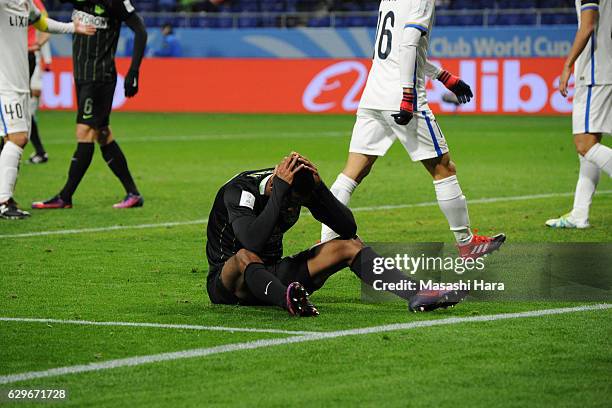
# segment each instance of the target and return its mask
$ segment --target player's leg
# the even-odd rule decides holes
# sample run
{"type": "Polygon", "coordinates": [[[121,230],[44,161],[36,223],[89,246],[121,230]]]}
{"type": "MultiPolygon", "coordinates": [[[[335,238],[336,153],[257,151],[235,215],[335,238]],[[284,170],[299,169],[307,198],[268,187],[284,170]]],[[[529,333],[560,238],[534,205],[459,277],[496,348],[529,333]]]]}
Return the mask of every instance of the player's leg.
{"type": "Polygon", "coordinates": [[[42,86],[42,72],[38,58],[37,58],[35,67],[30,80],[31,95],[30,102],[30,108],[32,119],[31,131],[30,136],[30,141],[35,150],[28,160],[29,163],[34,164],[40,164],[48,161],[48,156],[45,150],[40,137],[36,114],[38,109],[42,86]]]}
{"type": "Polygon", "coordinates": [[[114,139],[110,127],[107,126],[100,129],[97,140],[99,144],[102,155],[109,168],[122,184],[126,192],[126,197],[119,203],[112,206],[115,208],[130,208],[141,207],[145,201],[139,192],[129,169],[127,161],[121,149],[118,144],[114,139]]]}
{"type": "Polygon", "coordinates": [[[6,142],[0,154],[0,218],[11,219],[22,219],[28,217],[29,213],[19,209],[13,197],[19,169],[19,164],[24,148],[27,143],[27,132],[11,133],[6,138],[6,142]]]}
{"type": "Polygon", "coordinates": [[[13,197],[19,169],[19,165],[23,150],[28,141],[28,135],[30,120],[28,94],[0,94],[0,138],[4,138],[4,144],[0,154],[0,217],[7,219],[20,219],[28,217],[30,214],[19,209],[13,197]]]}
{"type": "Polygon", "coordinates": [[[456,175],[456,168],[454,162],[451,161],[449,152],[445,152],[442,156],[422,160],[421,162],[432,177],[437,200],[439,207],[445,216],[458,244],[469,243],[472,236],[466,198],[463,193],[456,175]]]}
{"type": "MultiPolygon", "coordinates": [[[[381,280],[386,283],[403,284],[401,289],[389,289],[389,285],[384,287],[387,292],[391,293],[408,302],[411,311],[430,311],[442,307],[452,306],[462,300],[467,294],[457,291],[420,291],[418,285],[396,268],[387,266],[385,262],[380,262],[383,258],[370,247],[365,245],[360,239],[356,238],[348,240],[335,240],[315,246],[306,252],[308,256],[306,261],[308,278],[297,278],[310,292],[319,289],[331,275],[347,267],[364,283],[372,287],[376,287],[376,282],[381,280]],[[407,282],[413,282],[410,288],[407,282]]],[[[294,266],[293,271],[301,269],[294,266]]]]}
{"type": "Polygon", "coordinates": [[[76,123],[76,133],[77,146],[73,154],[70,164],[66,181],[61,191],[57,195],[46,201],[32,203],[32,208],[39,209],[51,209],[72,208],[72,198],[76,190],[88,169],[92,161],[95,148],[94,144],[97,139],[96,120],[96,116],[95,107],[98,96],[96,87],[94,83],[76,83],[77,103],[78,107],[76,123]]]}
{"type": "Polygon", "coordinates": [[[612,149],[601,144],[602,133],[612,133],[612,85],[587,87],[583,86],[576,87],[573,101],[572,124],[574,136],[574,143],[580,159],[580,170],[574,198],[574,205],[572,211],[559,217],[547,220],[545,225],[555,228],[586,228],[590,227],[589,218],[590,206],[602,171],[612,177],[612,149]]]}
{"type": "Polygon", "coordinates": [[[96,136],[96,140],[100,146],[101,152],[105,161],[112,172],[121,182],[126,192],[125,198],[120,202],[112,206],[115,208],[127,208],[142,207],[144,200],[137,188],[130,171],[128,165],[126,158],[118,144],[115,140],[109,126],[113,99],[116,84],[113,82],[106,83],[103,82],[95,84],[96,98],[93,109],[95,127],[99,130],[96,136]]]}
{"type": "Polygon", "coordinates": [[[59,193],[50,199],[45,201],[32,203],[32,208],[37,209],[55,209],[72,208],[72,198],[89,167],[92,161],[94,152],[94,142],[97,138],[97,131],[89,125],[77,122],[76,129],[77,146],[73,154],[70,164],[66,181],[63,187],[59,193]]]}
{"type": "MultiPolygon", "coordinates": [[[[318,314],[308,299],[308,295],[302,285],[296,282],[283,283],[263,262],[259,256],[245,249],[241,249],[224,264],[216,284],[218,294],[228,293],[232,295],[242,304],[255,304],[276,305],[287,310],[292,315],[310,316],[318,314]],[[252,302],[254,297],[257,302],[252,302]]],[[[210,299],[214,302],[219,299],[227,299],[232,296],[217,296],[213,295],[210,299]]],[[[209,288],[209,296],[211,291],[209,288]]]]}
{"type": "Polygon", "coordinates": [[[433,183],[439,207],[446,218],[457,243],[462,257],[479,257],[497,250],[505,240],[505,235],[501,234],[491,237],[474,235],[471,230],[466,197],[464,196],[457,177],[455,164],[451,159],[446,140],[433,114],[429,111],[416,112],[408,126],[401,126],[394,123],[391,118],[387,119],[413,161],[420,161],[433,178],[433,183]]]}
{"type": "MultiPolygon", "coordinates": [[[[383,119],[380,112],[367,109],[360,109],[357,113],[357,118],[354,127],[350,145],[348,158],[344,168],[331,186],[330,190],[339,201],[348,206],[351,196],[356,188],[370,172],[377,158],[385,155],[395,139],[392,133],[383,119]]],[[[321,234],[321,242],[327,242],[339,236],[327,226],[323,224],[321,234]]]]}
{"type": "Polygon", "coordinates": [[[547,220],[545,224],[550,227],[555,228],[575,228],[582,229],[590,227],[589,218],[590,208],[595,191],[600,178],[601,171],[599,167],[586,159],[580,152],[588,152],[593,146],[601,141],[601,135],[583,134],[574,135],[574,141],[578,152],[580,166],[578,179],[575,192],[573,207],[570,212],[559,217],[547,220]]]}
{"type": "Polygon", "coordinates": [[[574,129],[574,140],[578,153],[595,166],[612,178],[612,148],[601,144],[601,134],[605,133],[609,134],[612,133],[612,85],[602,85],[598,86],[587,87],[587,101],[584,113],[585,117],[584,122],[584,134],[574,129]]]}

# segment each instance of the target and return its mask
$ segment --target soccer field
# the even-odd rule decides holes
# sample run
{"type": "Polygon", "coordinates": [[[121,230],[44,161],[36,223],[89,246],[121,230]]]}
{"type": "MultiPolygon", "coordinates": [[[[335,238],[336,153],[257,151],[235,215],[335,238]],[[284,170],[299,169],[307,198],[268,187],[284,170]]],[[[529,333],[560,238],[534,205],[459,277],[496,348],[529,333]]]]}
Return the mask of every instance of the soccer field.
{"type": "MultiPolygon", "coordinates": [[[[206,219],[218,187],[240,171],[274,166],[291,149],[310,157],[329,186],[344,165],[354,117],[326,115],[241,115],[138,114],[113,113],[112,126],[146,202],[142,209],[114,210],[111,206],[125,194],[98,152],[75,197],[73,210],[33,211],[30,220],[0,223],[0,389],[66,389],[69,396],[62,406],[342,406],[479,406],[608,406],[612,393],[612,309],[580,303],[470,302],[428,314],[409,314],[404,303],[368,304],[360,302],[360,283],[348,269],[336,275],[311,298],[322,314],[316,318],[292,318],[276,307],[251,308],[211,305],[203,288],[208,268],[204,251],[206,219]],[[27,321],[23,318],[55,319],[51,321],[27,321]]],[[[438,119],[447,139],[470,210],[471,225],[484,234],[506,232],[509,243],[612,242],[612,181],[603,175],[593,203],[589,230],[550,230],[543,223],[571,209],[579,162],[572,143],[570,117],[498,117],[442,116],[438,119]]],[[[430,176],[396,144],[358,189],[352,200],[360,236],[367,242],[451,242],[454,238],[437,206],[430,176]]],[[[31,201],[50,198],[62,187],[74,146],[74,113],[42,112],[39,116],[41,134],[51,159],[46,165],[22,165],[15,198],[26,209],[31,201]]],[[[299,252],[318,241],[320,225],[305,213],[285,239],[285,254],[299,252]]]]}

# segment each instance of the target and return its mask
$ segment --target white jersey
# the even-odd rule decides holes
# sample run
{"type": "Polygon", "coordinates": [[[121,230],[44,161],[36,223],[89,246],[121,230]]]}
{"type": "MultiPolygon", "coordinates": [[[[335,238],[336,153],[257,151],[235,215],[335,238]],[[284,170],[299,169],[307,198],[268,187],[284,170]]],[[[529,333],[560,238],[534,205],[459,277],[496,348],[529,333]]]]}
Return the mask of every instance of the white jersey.
{"type": "Polygon", "coordinates": [[[592,35],[584,50],[576,61],[574,72],[577,86],[588,86],[608,84],[612,84],[612,0],[577,0],[575,1],[579,24],[582,11],[590,10],[597,10],[599,13],[599,17],[592,35]]]}
{"type": "Polygon", "coordinates": [[[40,17],[40,11],[32,4],[31,0],[0,0],[0,48],[1,52],[0,65],[0,91],[18,93],[29,93],[29,75],[27,30],[30,22],[35,21],[40,17]]]}
{"type": "Polygon", "coordinates": [[[400,80],[400,46],[405,28],[410,27],[418,29],[422,34],[417,49],[417,55],[415,75],[415,86],[418,110],[428,110],[426,95],[426,80],[425,75],[436,76],[440,70],[427,62],[428,40],[433,24],[435,9],[435,0],[381,0],[379,11],[379,18],[376,37],[373,62],[359,107],[368,109],[383,110],[398,110],[402,99],[402,88],[400,80]]]}

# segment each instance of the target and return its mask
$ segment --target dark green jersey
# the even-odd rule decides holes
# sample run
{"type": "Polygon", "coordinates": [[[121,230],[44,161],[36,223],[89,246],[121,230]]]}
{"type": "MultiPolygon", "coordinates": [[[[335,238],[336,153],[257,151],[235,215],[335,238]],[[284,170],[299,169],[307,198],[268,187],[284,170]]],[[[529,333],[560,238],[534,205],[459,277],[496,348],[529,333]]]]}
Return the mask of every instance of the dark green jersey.
{"type": "Polygon", "coordinates": [[[115,82],[117,74],[114,60],[122,23],[136,11],[129,0],[73,0],[74,7],[73,20],[79,20],[83,23],[95,26],[97,30],[94,36],[73,35],[73,60],[75,81],[79,83],[99,81],[106,82],[115,82]]]}

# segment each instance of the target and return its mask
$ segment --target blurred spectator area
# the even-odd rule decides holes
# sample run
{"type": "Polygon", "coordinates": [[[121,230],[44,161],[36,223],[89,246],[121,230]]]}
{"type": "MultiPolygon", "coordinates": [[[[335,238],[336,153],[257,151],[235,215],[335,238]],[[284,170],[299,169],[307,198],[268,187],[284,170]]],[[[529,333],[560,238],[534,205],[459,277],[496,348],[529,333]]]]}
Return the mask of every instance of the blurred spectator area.
{"type": "MultiPolygon", "coordinates": [[[[148,27],[159,27],[165,24],[170,24],[175,27],[223,28],[287,27],[377,27],[379,1],[365,0],[204,0],[132,0],[133,4],[143,17],[148,27]]],[[[436,26],[532,26],[570,24],[577,24],[574,0],[500,0],[494,1],[472,0],[437,0],[436,26]]],[[[47,2],[53,16],[65,20],[70,18],[71,5],[54,0],[47,2]]]]}

